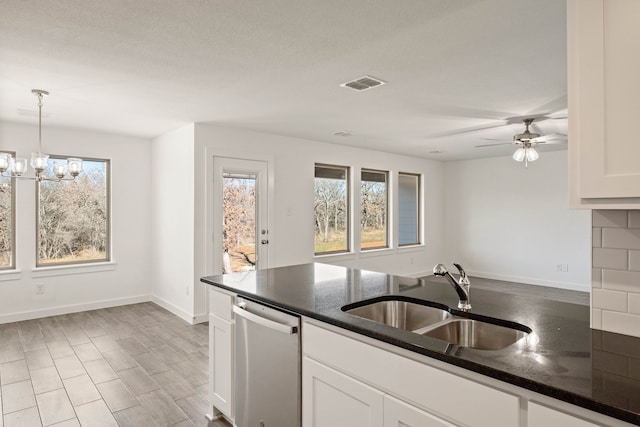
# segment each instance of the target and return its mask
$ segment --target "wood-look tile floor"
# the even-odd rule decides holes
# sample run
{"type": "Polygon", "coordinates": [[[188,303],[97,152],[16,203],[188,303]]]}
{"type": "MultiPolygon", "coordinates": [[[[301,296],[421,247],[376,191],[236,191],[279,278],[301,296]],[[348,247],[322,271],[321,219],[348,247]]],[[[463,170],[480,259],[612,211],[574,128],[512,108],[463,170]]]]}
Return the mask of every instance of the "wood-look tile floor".
{"type": "Polygon", "coordinates": [[[95,426],[148,427],[165,426],[230,427],[225,421],[206,421],[205,415],[210,409],[207,402],[208,364],[208,328],[207,324],[191,325],[153,303],[142,303],[0,325],[0,427],[28,427],[49,426],[62,427],[95,426]]]}

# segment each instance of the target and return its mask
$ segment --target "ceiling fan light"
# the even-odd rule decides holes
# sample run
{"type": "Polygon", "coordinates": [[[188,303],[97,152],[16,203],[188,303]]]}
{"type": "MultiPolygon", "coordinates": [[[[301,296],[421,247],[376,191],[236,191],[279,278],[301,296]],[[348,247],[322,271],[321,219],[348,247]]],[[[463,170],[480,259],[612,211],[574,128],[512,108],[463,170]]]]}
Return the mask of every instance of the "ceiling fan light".
{"type": "Polygon", "coordinates": [[[526,154],[526,150],[524,148],[520,147],[514,152],[513,157],[513,159],[518,162],[522,162],[525,158],[526,154]]]}
{"type": "Polygon", "coordinates": [[[531,147],[526,150],[526,155],[527,161],[532,162],[538,159],[539,158],[539,154],[538,153],[534,148],[531,147]]]}

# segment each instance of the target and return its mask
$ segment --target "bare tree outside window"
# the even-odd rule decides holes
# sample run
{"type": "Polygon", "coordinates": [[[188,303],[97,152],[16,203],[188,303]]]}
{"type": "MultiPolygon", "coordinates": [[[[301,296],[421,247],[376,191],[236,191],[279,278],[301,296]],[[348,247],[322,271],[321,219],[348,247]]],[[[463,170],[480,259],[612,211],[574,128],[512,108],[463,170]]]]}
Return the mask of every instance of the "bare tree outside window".
{"type": "Polygon", "coordinates": [[[340,166],[316,165],[315,170],[314,190],[315,232],[315,254],[323,254],[345,252],[349,252],[349,223],[348,182],[349,168],[340,166]]]}
{"type": "Polygon", "coordinates": [[[365,250],[370,249],[378,249],[388,247],[387,215],[388,195],[388,190],[387,181],[388,173],[383,171],[365,170],[361,170],[361,249],[365,250]]]}
{"type": "Polygon", "coordinates": [[[223,242],[224,246],[223,261],[223,273],[254,270],[256,265],[256,176],[249,175],[225,173],[223,179],[223,242]]]}
{"type": "MultiPolygon", "coordinates": [[[[15,267],[15,247],[14,243],[15,229],[15,194],[14,179],[7,177],[2,177],[0,180],[0,270],[7,269],[11,269],[15,267]]],[[[6,152],[12,155],[16,154],[12,152],[6,152]]]]}
{"type": "MultiPolygon", "coordinates": [[[[110,257],[110,236],[109,217],[110,213],[109,188],[109,160],[83,159],[83,172],[73,181],[44,181],[39,184],[38,199],[38,247],[37,266],[45,266],[108,261],[110,257]]],[[[49,157],[49,170],[53,170],[54,164],[66,160],[58,157],[49,157]]]]}

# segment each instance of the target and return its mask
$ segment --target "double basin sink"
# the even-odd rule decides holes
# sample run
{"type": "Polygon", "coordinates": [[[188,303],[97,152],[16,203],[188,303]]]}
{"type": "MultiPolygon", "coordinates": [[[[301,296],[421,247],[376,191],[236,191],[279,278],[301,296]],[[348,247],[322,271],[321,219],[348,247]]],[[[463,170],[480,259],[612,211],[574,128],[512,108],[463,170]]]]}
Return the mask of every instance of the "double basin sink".
{"type": "Polygon", "coordinates": [[[444,305],[428,301],[415,301],[408,298],[396,296],[385,296],[341,307],[343,311],[349,314],[397,328],[444,341],[457,346],[485,350],[499,350],[507,347],[526,337],[532,330],[526,326],[517,323],[454,310],[444,305]]]}

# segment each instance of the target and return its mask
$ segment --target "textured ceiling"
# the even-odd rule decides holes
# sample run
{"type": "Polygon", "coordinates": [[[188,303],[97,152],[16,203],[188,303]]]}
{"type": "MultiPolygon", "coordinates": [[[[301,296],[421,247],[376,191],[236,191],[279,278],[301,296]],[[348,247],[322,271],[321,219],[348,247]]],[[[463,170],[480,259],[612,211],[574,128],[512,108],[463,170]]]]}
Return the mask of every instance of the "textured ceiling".
{"type": "MultiPolygon", "coordinates": [[[[34,117],[24,112],[37,110],[32,87],[51,91],[43,107],[49,115],[44,125],[85,128],[152,138],[190,122],[204,122],[444,160],[509,154],[514,147],[473,148],[490,142],[482,138],[509,138],[523,129],[519,118],[530,115],[566,116],[566,17],[564,0],[277,0],[3,0],[0,23],[0,120],[35,123],[34,117]],[[360,93],[338,85],[366,74],[388,81],[386,85],[360,93]],[[346,131],[352,136],[334,137],[336,131],[346,131]]],[[[539,133],[566,132],[566,120],[546,120],[535,128],[539,133]]],[[[548,148],[563,149],[566,143],[548,148]]]]}

